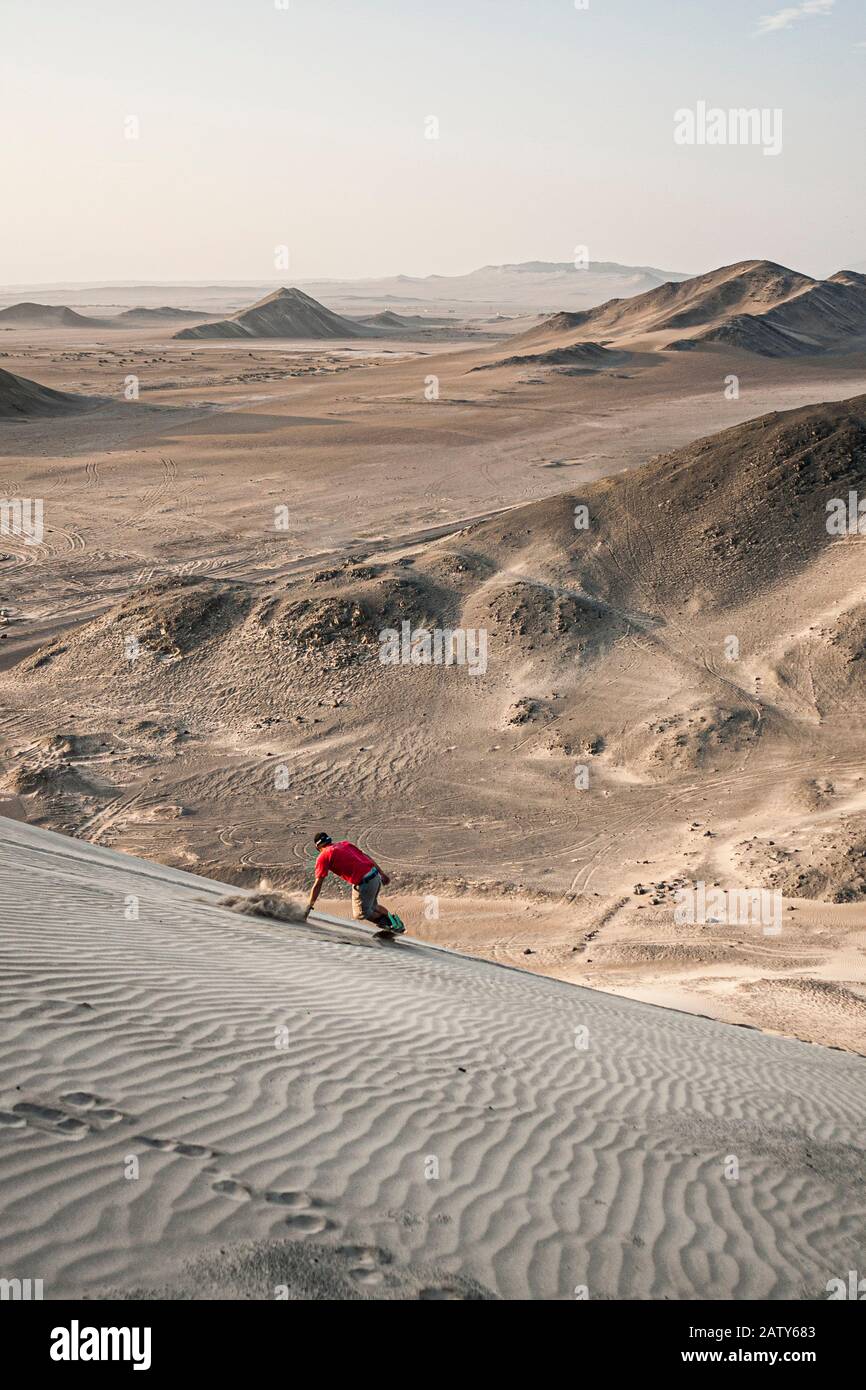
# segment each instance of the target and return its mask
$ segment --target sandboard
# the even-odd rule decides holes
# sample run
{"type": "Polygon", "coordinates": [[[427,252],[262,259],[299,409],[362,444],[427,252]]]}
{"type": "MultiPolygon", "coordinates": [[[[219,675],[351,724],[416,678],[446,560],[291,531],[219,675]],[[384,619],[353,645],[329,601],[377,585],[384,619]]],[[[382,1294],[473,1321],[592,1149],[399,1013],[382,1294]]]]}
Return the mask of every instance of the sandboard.
{"type": "Polygon", "coordinates": [[[379,928],[365,920],[357,919],[346,919],[314,909],[308,916],[307,921],[313,924],[331,925],[343,928],[351,928],[380,941],[397,941],[405,937],[407,933],[396,933],[390,930],[379,928]]]}

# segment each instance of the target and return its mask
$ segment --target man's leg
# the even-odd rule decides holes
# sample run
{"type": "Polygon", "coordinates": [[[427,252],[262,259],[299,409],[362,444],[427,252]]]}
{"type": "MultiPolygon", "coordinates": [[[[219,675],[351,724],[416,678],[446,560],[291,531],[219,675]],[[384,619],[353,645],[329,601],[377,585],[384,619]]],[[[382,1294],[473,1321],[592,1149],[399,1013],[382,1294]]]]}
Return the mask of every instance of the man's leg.
{"type": "Polygon", "coordinates": [[[373,910],[376,915],[370,915],[369,920],[381,928],[391,930],[395,930],[395,920],[398,925],[400,930],[404,930],[403,926],[400,920],[396,915],[391,913],[384,904],[378,903],[373,910]]]}
{"type": "Polygon", "coordinates": [[[388,911],[383,904],[378,903],[378,896],[381,886],[381,876],[377,873],[373,878],[357,886],[353,893],[353,911],[356,892],[360,909],[359,915],[373,924],[382,927],[390,926],[390,919],[388,911]]]}

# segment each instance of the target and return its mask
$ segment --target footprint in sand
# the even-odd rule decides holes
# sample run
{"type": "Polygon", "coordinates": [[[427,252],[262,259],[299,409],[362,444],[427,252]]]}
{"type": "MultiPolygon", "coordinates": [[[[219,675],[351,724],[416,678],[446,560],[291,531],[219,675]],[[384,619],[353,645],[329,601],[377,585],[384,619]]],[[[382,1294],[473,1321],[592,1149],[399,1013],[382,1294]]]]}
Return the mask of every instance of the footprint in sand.
{"type": "Polygon", "coordinates": [[[244,1184],[228,1177],[212,1184],[212,1190],[220,1195],[239,1201],[244,1201],[249,1199],[254,1195],[252,1189],[244,1184]]]}
{"type": "Polygon", "coordinates": [[[284,1224],[292,1234],[299,1236],[318,1235],[334,1228],[334,1224],[321,1214],[310,1209],[316,1205],[313,1198],[301,1192],[271,1190],[263,1193],[258,1193],[250,1187],[232,1178],[225,1178],[212,1184],[212,1190],[220,1195],[240,1201],[256,1198],[289,1209],[284,1224]]]}
{"type": "Polygon", "coordinates": [[[379,1286],[385,1282],[385,1276],[379,1267],[380,1264],[390,1263],[390,1257],[387,1252],[369,1247],[348,1246],[341,1248],[340,1252],[350,1263],[349,1274],[357,1285],[364,1287],[379,1286]]]}
{"type": "Polygon", "coordinates": [[[105,1099],[84,1091],[75,1091],[61,1094],[59,1098],[61,1103],[77,1108],[87,1109],[96,1106],[101,1106],[108,1103],[105,1099]]]}
{"type": "Polygon", "coordinates": [[[134,1136],[135,1140],[161,1152],[174,1153],[188,1157],[203,1157],[211,1159],[218,1157],[217,1152],[210,1149],[205,1146],[169,1139],[159,1138],[140,1134],[134,1136]]]}
{"type": "Polygon", "coordinates": [[[54,1108],[48,1105],[31,1102],[20,1102],[13,1107],[14,1114],[22,1118],[26,1124],[49,1133],[57,1133],[66,1138],[78,1140],[84,1137],[89,1131],[89,1127],[85,1121],[69,1116],[65,1111],[54,1108]]]}
{"type": "Polygon", "coordinates": [[[80,1109],[87,1112],[87,1119],[90,1123],[97,1122],[96,1128],[118,1123],[127,1117],[121,1111],[114,1108],[104,1098],[82,1091],[63,1093],[59,1098],[60,1103],[69,1108],[80,1109]]]}
{"type": "MultiPolygon", "coordinates": [[[[304,1192],[271,1190],[260,1193],[250,1186],[230,1176],[219,1176],[219,1166],[208,1164],[204,1170],[211,1176],[217,1176],[217,1180],[211,1184],[212,1191],[219,1196],[238,1202],[261,1200],[288,1209],[284,1224],[292,1234],[299,1236],[318,1235],[335,1228],[334,1223],[321,1214],[311,1209],[317,1205],[314,1199],[304,1192]]],[[[200,1145],[140,1134],[135,1137],[137,1141],[160,1152],[211,1159],[218,1158],[217,1152],[200,1145]]]]}
{"type": "MultiPolygon", "coordinates": [[[[220,1155],[206,1146],[177,1140],[140,1134],[135,1136],[135,1140],[158,1152],[175,1154],[186,1157],[214,1160],[220,1155]]],[[[204,1172],[211,1176],[215,1176],[219,1179],[211,1185],[213,1191],[219,1195],[238,1201],[247,1201],[255,1195],[254,1190],[246,1184],[227,1176],[219,1176],[222,1169],[215,1163],[208,1163],[204,1168],[204,1172]]]]}
{"type": "Polygon", "coordinates": [[[289,1209],[284,1224],[294,1235],[305,1235],[318,1234],[337,1229],[334,1222],[315,1210],[320,1204],[317,1200],[305,1192],[270,1190],[262,1194],[266,1202],[289,1209]]]}
{"type": "Polygon", "coordinates": [[[263,1195],[266,1202],[289,1208],[294,1211],[307,1211],[316,1204],[306,1193],[289,1191],[266,1191],[263,1195]]]}
{"type": "Polygon", "coordinates": [[[340,1253],[358,1267],[370,1269],[378,1267],[379,1265],[391,1263],[392,1256],[386,1251],[372,1247],[350,1246],[341,1247],[340,1253]]]}
{"type": "Polygon", "coordinates": [[[143,1143],[149,1147],[162,1151],[174,1151],[176,1146],[175,1141],[155,1138],[143,1135],[134,1135],[135,1141],[143,1143]]]}
{"type": "Polygon", "coordinates": [[[287,1216],[284,1223],[291,1233],[297,1235],[306,1235],[321,1234],[334,1228],[334,1224],[322,1215],[309,1212],[307,1213],[295,1213],[287,1216]]]}
{"type": "Polygon", "coordinates": [[[305,1193],[301,1192],[272,1190],[261,1193],[234,1179],[226,1178],[212,1184],[213,1191],[234,1200],[261,1199],[270,1204],[288,1209],[284,1224],[292,1234],[299,1236],[318,1235],[335,1228],[334,1223],[312,1209],[316,1206],[315,1200],[305,1193]]]}

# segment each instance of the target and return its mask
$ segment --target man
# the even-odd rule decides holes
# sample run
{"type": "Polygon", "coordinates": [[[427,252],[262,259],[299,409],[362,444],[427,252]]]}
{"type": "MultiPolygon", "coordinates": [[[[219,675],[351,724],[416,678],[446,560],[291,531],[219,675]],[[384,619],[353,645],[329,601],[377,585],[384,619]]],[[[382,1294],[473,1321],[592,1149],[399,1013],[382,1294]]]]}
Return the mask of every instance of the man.
{"type": "Polygon", "coordinates": [[[319,832],[313,840],[319,852],[315,868],[315,879],[305,917],[311,912],[319,896],[329,871],[334,873],[352,886],[352,916],[357,920],[367,920],[382,929],[397,933],[405,932],[405,927],[400,918],[378,903],[378,895],[382,885],[391,882],[375,862],[349,841],[334,842],[326,832],[319,832]]]}

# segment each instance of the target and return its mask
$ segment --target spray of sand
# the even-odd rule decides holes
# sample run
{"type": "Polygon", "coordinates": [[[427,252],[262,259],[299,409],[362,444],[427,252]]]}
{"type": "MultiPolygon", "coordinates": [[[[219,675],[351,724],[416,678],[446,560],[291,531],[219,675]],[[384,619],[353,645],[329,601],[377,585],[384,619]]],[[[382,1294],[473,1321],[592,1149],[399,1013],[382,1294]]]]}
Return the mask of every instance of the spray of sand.
{"type": "Polygon", "coordinates": [[[305,920],[306,901],[299,897],[291,897],[272,891],[258,891],[251,894],[226,897],[220,900],[219,905],[243,915],[266,917],[286,922],[301,923],[305,920]]]}

